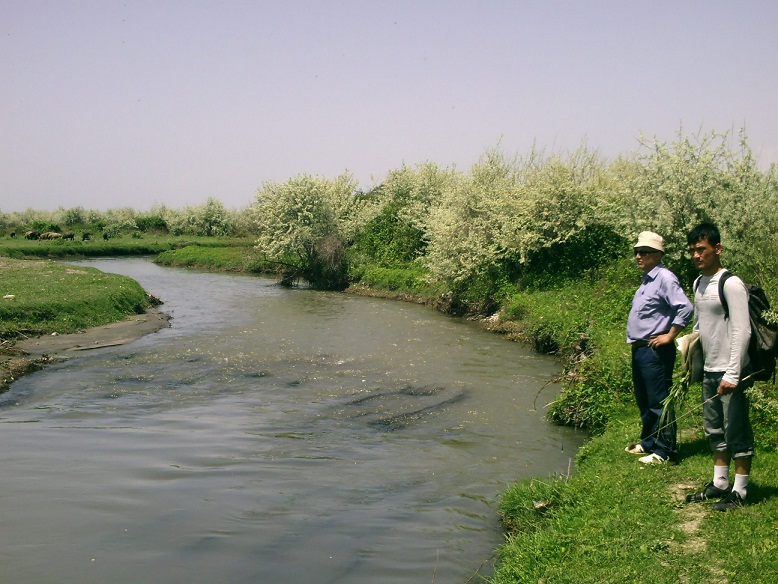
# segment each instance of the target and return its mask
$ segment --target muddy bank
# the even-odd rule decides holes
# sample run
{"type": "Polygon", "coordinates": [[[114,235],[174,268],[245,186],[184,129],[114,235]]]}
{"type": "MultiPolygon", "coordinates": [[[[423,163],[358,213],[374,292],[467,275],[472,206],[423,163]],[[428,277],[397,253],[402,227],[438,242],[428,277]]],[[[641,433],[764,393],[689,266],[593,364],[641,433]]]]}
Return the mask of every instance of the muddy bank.
{"type": "Polygon", "coordinates": [[[89,329],[85,331],[71,334],[55,334],[13,341],[5,341],[0,347],[0,392],[5,391],[11,383],[23,375],[40,369],[50,362],[65,358],[70,354],[81,351],[125,344],[169,326],[170,315],[151,309],[145,313],[131,316],[125,320],[89,329]]]}

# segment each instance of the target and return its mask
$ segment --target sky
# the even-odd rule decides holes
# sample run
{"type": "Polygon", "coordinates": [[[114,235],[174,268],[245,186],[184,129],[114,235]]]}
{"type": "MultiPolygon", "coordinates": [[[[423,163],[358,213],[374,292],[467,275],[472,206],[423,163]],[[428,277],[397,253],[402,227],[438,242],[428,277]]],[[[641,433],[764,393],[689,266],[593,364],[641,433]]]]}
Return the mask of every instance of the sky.
{"type": "Polygon", "coordinates": [[[528,155],[534,146],[548,153],[569,153],[584,144],[608,159],[638,151],[640,135],[671,142],[681,133],[744,131],[762,169],[778,161],[778,1],[740,1],[366,0],[0,0],[0,211],[132,208],[140,212],[161,204],[173,208],[201,205],[211,196],[233,209],[251,205],[262,185],[306,174],[332,178],[349,171],[365,190],[380,183],[390,170],[431,162],[465,171],[492,147],[511,155],[528,155]]]}

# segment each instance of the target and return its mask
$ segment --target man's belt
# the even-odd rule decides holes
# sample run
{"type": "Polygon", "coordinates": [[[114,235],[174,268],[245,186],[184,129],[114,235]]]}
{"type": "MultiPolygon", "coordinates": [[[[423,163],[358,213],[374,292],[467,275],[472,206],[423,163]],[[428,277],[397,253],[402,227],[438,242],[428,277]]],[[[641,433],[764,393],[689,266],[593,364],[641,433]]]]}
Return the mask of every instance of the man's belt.
{"type": "MultiPolygon", "coordinates": [[[[635,349],[643,347],[648,346],[649,341],[647,340],[641,340],[631,343],[632,348],[635,349]]],[[[655,338],[664,334],[667,334],[667,332],[663,332],[665,333],[660,333],[651,336],[651,339],[655,338]]]]}

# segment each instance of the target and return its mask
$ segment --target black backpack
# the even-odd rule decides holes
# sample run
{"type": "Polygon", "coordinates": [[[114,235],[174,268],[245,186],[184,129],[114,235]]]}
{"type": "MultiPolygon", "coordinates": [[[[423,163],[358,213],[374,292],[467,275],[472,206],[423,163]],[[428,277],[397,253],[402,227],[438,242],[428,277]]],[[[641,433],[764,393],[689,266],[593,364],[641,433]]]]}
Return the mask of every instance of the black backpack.
{"type": "MultiPolygon", "coordinates": [[[[778,353],[778,324],[768,322],[762,314],[770,309],[770,303],[762,288],[745,283],[748,294],[749,315],[751,328],[751,334],[748,351],[753,371],[752,378],[757,381],[764,381],[775,380],[776,360],[778,353]]],[[[724,292],[724,285],[727,279],[734,274],[725,270],[721,275],[718,285],[719,298],[723,307],[725,318],[729,318],[729,308],[724,292]]],[[[699,282],[699,277],[694,284],[694,291],[696,292],[699,282]]]]}

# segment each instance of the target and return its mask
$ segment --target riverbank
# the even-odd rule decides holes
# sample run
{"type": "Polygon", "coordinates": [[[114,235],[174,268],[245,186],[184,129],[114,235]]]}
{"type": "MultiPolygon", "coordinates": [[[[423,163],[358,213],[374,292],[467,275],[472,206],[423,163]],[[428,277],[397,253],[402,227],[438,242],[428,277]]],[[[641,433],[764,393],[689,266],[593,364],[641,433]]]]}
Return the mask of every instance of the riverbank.
{"type": "Polygon", "coordinates": [[[647,467],[639,463],[636,456],[626,453],[623,448],[639,436],[638,408],[629,403],[615,411],[606,430],[581,448],[576,457],[576,473],[568,477],[539,477],[509,485],[501,497],[500,511],[507,538],[501,547],[491,584],[628,582],[633,583],[773,583],[778,572],[776,533],[778,526],[778,455],[773,448],[757,448],[748,493],[748,503],[743,509],[722,513],[710,508],[715,501],[685,504],[685,495],[701,490],[712,477],[712,459],[703,435],[697,391],[679,411],[679,463],[647,467]]]}
{"type": "MultiPolygon", "coordinates": [[[[478,320],[485,328],[559,356],[567,390],[548,408],[552,419],[583,424],[595,433],[577,454],[575,475],[537,477],[508,485],[500,498],[499,511],[506,534],[506,542],[500,546],[491,584],[635,582],[675,584],[679,582],[772,583],[778,570],[775,539],[778,511],[778,455],[776,447],[774,384],[757,384],[751,396],[758,445],[746,508],[726,514],[711,510],[712,503],[685,504],[685,495],[702,489],[711,478],[712,460],[702,429],[698,387],[693,387],[679,411],[679,463],[654,467],[642,465],[623,448],[638,438],[640,430],[639,414],[630,393],[628,352],[623,336],[624,320],[634,288],[634,266],[625,261],[555,289],[517,292],[498,314],[478,320]]],[[[436,305],[433,300],[411,292],[378,290],[359,284],[346,292],[436,305]]]]}
{"type": "Polygon", "coordinates": [[[11,383],[26,374],[40,369],[53,361],[64,359],[78,352],[125,344],[170,326],[170,316],[153,308],[142,314],[137,314],[120,321],[90,328],[76,333],[62,334],[53,333],[22,339],[4,341],[0,347],[0,393],[7,390],[11,383]]]}
{"type": "Polygon", "coordinates": [[[93,268],[79,267],[44,259],[29,260],[0,257],[0,383],[0,392],[5,391],[14,380],[72,352],[124,343],[167,326],[168,316],[154,309],[161,302],[148,294],[136,281],[120,275],[105,273],[93,268]]]}
{"type": "MultiPolygon", "coordinates": [[[[685,494],[699,489],[710,480],[711,459],[703,438],[694,387],[680,424],[680,464],[645,468],[622,449],[640,433],[637,410],[626,391],[628,364],[623,336],[623,320],[634,284],[631,267],[625,264],[611,267],[594,277],[555,289],[517,292],[498,315],[481,321],[486,327],[543,349],[554,348],[563,360],[565,378],[574,389],[564,406],[574,420],[583,420],[582,413],[600,406],[605,413],[595,435],[578,453],[574,476],[540,477],[506,486],[499,505],[507,536],[492,581],[496,584],[527,582],[771,582],[778,571],[775,537],[778,513],[778,458],[776,453],[775,412],[770,409],[776,386],[758,383],[752,400],[752,415],[757,422],[758,445],[747,508],[726,514],[711,511],[710,504],[684,505],[685,494]],[[579,352],[569,351],[577,340],[579,352]]],[[[347,292],[436,305],[433,297],[402,290],[380,290],[356,284],[347,292]]],[[[76,346],[62,349],[60,356],[91,344],[77,333],[70,337],[76,346]]],[[[46,354],[48,336],[32,339],[42,360],[46,354]]]]}

